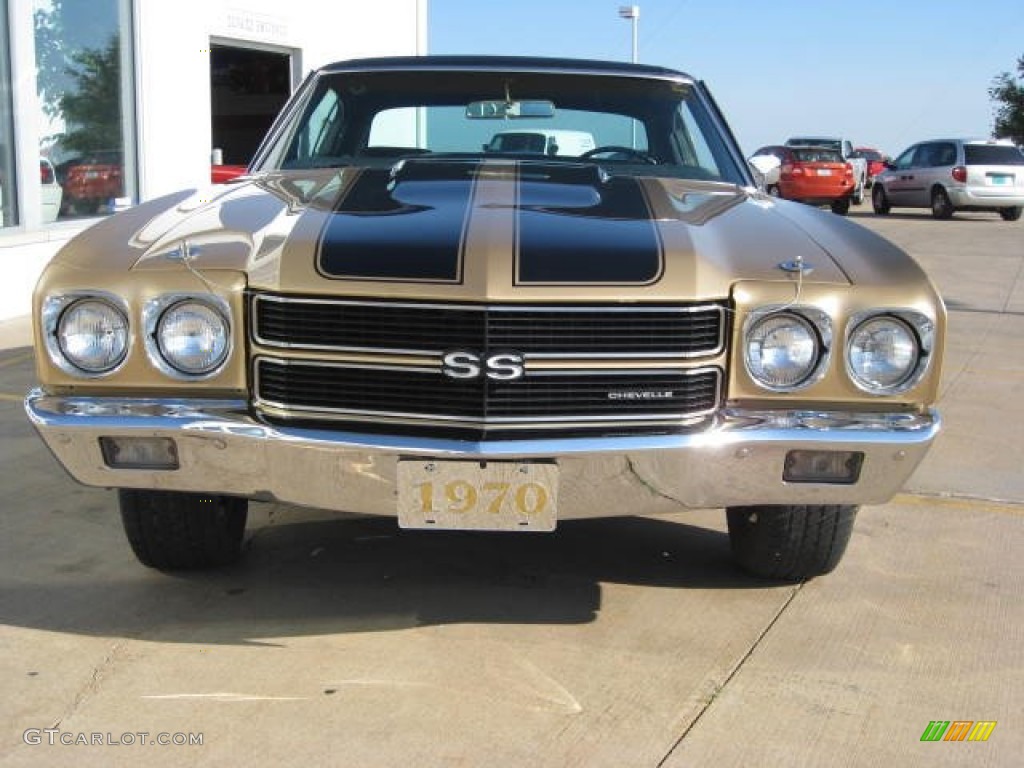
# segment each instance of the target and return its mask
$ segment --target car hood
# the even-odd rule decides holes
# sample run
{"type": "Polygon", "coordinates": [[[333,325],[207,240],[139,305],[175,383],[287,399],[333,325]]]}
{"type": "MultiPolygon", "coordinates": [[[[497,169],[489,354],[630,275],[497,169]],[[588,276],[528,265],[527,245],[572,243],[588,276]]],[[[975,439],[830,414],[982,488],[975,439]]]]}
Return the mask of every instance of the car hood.
{"type": "Polygon", "coordinates": [[[360,167],[270,174],[200,191],[185,192],[154,201],[103,221],[62,251],[57,260],[73,267],[136,270],[242,271],[253,289],[317,295],[378,296],[474,301],[657,301],[724,297],[739,280],[786,281],[793,279],[779,265],[800,258],[809,269],[807,281],[844,285],[891,280],[894,262],[910,261],[895,247],[842,217],[722,184],[653,177],[606,176],[596,165],[500,161],[412,161],[387,168],[360,167]]]}

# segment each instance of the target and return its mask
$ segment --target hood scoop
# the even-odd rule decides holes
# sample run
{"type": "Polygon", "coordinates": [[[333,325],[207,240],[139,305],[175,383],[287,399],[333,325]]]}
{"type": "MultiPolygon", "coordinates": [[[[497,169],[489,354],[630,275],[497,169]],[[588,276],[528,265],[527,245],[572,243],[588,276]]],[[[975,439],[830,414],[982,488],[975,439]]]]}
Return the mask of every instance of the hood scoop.
{"type": "Polygon", "coordinates": [[[335,206],[323,230],[317,261],[319,272],[330,279],[401,282],[462,283],[475,224],[500,211],[513,235],[508,241],[508,258],[515,263],[515,284],[541,286],[648,285],[658,281],[664,270],[664,249],[645,189],[636,178],[605,176],[595,164],[429,158],[404,159],[389,169],[364,169],[335,206]],[[496,187],[488,185],[490,171],[501,176],[496,187]],[[490,194],[480,194],[486,185],[490,194]]]}

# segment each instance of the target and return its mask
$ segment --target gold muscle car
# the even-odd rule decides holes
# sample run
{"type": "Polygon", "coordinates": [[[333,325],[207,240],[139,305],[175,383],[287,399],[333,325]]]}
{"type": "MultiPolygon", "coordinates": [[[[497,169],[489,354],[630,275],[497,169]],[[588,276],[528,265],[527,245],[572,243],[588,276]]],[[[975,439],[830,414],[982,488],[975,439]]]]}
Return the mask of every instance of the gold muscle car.
{"type": "Polygon", "coordinates": [[[946,317],[942,300],[918,264],[892,244],[840,216],[767,196],[757,187],[726,122],[702,81],[665,68],[604,62],[504,57],[426,57],[345,61],[313,72],[284,108],[246,174],[229,184],[162,197],[108,218],[72,240],[47,267],[34,296],[39,387],[26,398],[27,413],[56,457],[82,484],[117,488],[126,535],[141,563],[166,570],[219,566],[238,558],[250,499],[395,517],[402,528],[550,532],[559,520],[724,507],[735,558],[747,572],[770,579],[804,579],[833,570],[844,552],[859,504],[885,503],[909,477],[939,431],[936,401],[946,317]],[[597,145],[579,153],[481,150],[506,130],[587,132],[597,145]]]}

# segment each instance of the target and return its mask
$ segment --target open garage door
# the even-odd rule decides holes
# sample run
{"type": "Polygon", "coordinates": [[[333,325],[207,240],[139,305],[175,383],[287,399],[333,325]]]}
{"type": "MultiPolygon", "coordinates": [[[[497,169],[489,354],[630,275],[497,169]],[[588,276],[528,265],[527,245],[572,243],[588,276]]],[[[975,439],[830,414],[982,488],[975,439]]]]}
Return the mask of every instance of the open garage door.
{"type": "Polygon", "coordinates": [[[290,95],[292,60],[290,54],[214,43],[211,47],[211,91],[212,135],[215,165],[247,166],[275,117],[290,95]]]}

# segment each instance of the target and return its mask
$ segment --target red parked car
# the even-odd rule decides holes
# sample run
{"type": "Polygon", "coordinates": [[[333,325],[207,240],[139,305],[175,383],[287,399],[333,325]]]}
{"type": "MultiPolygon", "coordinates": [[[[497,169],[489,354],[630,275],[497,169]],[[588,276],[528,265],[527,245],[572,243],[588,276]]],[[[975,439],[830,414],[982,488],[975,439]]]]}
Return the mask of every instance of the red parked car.
{"type": "Polygon", "coordinates": [[[888,157],[883,154],[877,149],[866,147],[857,147],[851,156],[863,158],[867,160],[867,187],[873,186],[875,178],[885,170],[888,157]]]}
{"type": "Polygon", "coordinates": [[[212,183],[217,184],[224,183],[245,174],[247,170],[247,166],[241,165],[219,164],[215,164],[211,166],[211,179],[212,183]]]}
{"type": "Polygon", "coordinates": [[[123,161],[122,153],[115,151],[100,151],[80,157],[68,164],[63,184],[64,194],[62,209],[65,212],[92,214],[112,199],[120,197],[124,195],[123,161]]]}
{"type": "Polygon", "coordinates": [[[829,205],[834,213],[844,215],[848,213],[855,186],[852,166],[843,160],[838,150],[810,146],[804,147],[786,147],[787,153],[781,166],[778,185],[781,197],[814,205],[829,205]]]}

